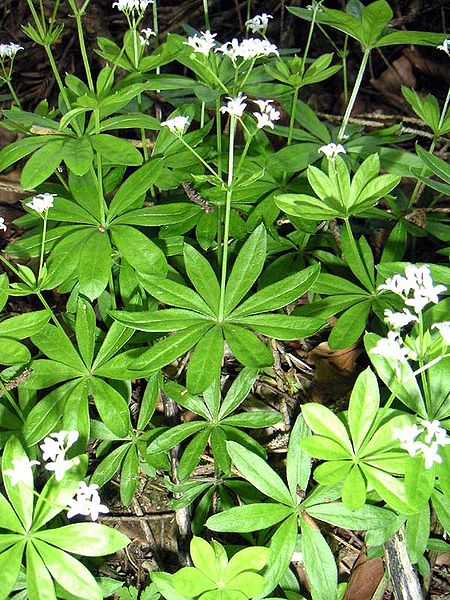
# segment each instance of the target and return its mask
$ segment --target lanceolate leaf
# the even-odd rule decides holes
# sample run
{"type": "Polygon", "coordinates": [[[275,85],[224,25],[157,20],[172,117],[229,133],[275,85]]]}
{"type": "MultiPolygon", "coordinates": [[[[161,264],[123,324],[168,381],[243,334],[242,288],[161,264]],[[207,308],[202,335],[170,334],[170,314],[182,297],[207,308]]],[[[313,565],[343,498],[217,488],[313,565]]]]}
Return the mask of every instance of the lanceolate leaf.
{"type": "Polygon", "coordinates": [[[191,393],[196,394],[204,391],[219,374],[222,362],[224,349],[224,340],[221,326],[216,325],[209,330],[199,341],[195,347],[190,359],[187,371],[187,377],[186,381],[188,389],[191,393]]]}
{"type": "Polygon", "coordinates": [[[311,458],[301,446],[300,441],[310,436],[310,431],[304,419],[303,415],[299,415],[293,427],[290,435],[287,458],[287,477],[289,489],[292,497],[295,503],[299,503],[301,499],[301,495],[306,489],[308,484],[311,471],[311,458]]]}
{"type": "Polygon", "coordinates": [[[45,600],[57,600],[53,581],[51,576],[42,559],[36,550],[33,544],[29,543],[26,548],[27,572],[27,590],[29,598],[34,599],[45,598],[45,600]]]}
{"type": "Polygon", "coordinates": [[[190,245],[185,244],[183,252],[184,256],[186,270],[189,277],[197,291],[207,303],[214,312],[217,313],[219,304],[220,288],[217,278],[210,264],[207,259],[190,245]]]}
{"type": "Polygon", "coordinates": [[[264,577],[266,580],[266,585],[264,589],[264,597],[274,589],[286,572],[292,559],[293,554],[297,543],[298,530],[297,521],[297,515],[291,514],[279,527],[272,537],[270,543],[270,548],[271,552],[267,568],[264,573],[264,577]]]}
{"type": "Polygon", "coordinates": [[[124,547],[129,543],[129,539],[119,531],[113,528],[97,523],[86,523],[73,524],[53,529],[38,532],[35,537],[68,552],[85,556],[101,556],[114,553],[124,547]]]}
{"type": "Polygon", "coordinates": [[[285,519],[293,513],[293,509],[287,506],[271,503],[256,503],[247,505],[238,506],[212,516],[206,521],[206,526],[213,531],[243,533],[256,531],[267,528],[285,519]]]}
{"type": "Polygon", "coordinates": [[[13,546],[0,554],[0,571],[2,574],[2,578],[0,592],[0,600],[5,600],[10,597],[9,595],[13,588],[19,575],[22,559],[23,552],[25,547],[25,540],[17,543],[13,546]]]}
{"type": "Polygon", "coordinates": [[[311,585],[312,596],[314,600],[337,600],[337,569],[334,557],[329,546],[323,537],[317,525],[310,519],[301,518],[302,544],[305,568],[311,585]]]}
{"type": "Polygon", "coordinates": [[[81,293],[87,296],[91,301],[96,299],[105,289],[108,283],[111,266],[111,248],[109,238],[106,232],[94,231],[86,241],[81,251],[79,268],[79,284],[81,293]]]}
{"type": "Polygon", "coordinates": [[[223,327],[226,340],[234,356],[244,365],[249,367],[260,368],[266,367],[271,365],[273,361],[273,357],[271,352],[263,342],[261,342],[257,336],[246,329],[237,325],[227,324],[223,327]]]}
{"type": "Polygon", "coordinates": [[[208,316],[215,316],[213,312],[205,302],[200,295],[188,287],[168,279],[144,274],[141,278],[141,283],[149,293],[161,302],[170,305],[195,311],[208,316]]]}
{"type": "Polygon", "coordinates": [[[302,339],[310,336],[326,325],[326,321],[322,319],[296,316],[281,314],[263,314],[259,315],[251,315],[235,319],[233,315],[228,318],[234,323],[247,326],[257,332],[269,337],[282,340],[291,340],[302,339]]]}

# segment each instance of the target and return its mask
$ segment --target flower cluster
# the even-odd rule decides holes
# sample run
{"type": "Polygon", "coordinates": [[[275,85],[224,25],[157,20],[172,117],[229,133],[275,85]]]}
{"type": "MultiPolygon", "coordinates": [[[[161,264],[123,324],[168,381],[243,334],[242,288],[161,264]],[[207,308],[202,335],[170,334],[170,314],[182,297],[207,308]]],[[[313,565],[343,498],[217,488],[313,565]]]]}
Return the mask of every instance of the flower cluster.
{"type": "Polygon", "coordinates": [[[260,14],[262,15],[257,15],[245,23],[246,27],[253,33],[256,33],[264,35],[266,33],[269,22],[269,19],[273,19],[273,16],[265,13],[260,14]]]}
{"type": "Polygon", "coordinates": [[[216,52],[220,52],[229,57],[233,63],[236,63],[238,59],[242,59],[243,62],[250,60],[259,58],[273,54],[279,56],[278,48],[267,40],[255,38],[244,39],[241,43],[234,37],[231,42],[228,42],[217,48],[216,52]]]}
{"type": "Polygon", "coordinates": [[[337,144],[332,142],[319,148],[318,153],[322,153],[330,159],[335,159],[338,154],[341,153],[346,153],[346,151],[342,144],[337,144]]]}
{"type": "Polygon", "coordinates": [[[228,97],[229,103],[228,101],[227,105],[220,108],[220,112],[227,113],[231,116],[242,117],[242,116],[247,105],[244,101],[248,98],[240,93],[236,98],[228,97]]]}
{"type": "Polygon", "coordinates": [[[141,30],[139,37],[140,43],[143,46],[149,46],[150,44],[150,37],[152,36],[156,36],[156,33],[150,28],[146,28],[141,30]]]}
{"type": "Polygon", "coordinates": [[[168,128],[170,132],[180,136],[184,133],[185,129],[189,124],[189,118],[186,116],[179,115],[161,123],[161,125],[168,128]]]}
{"type": "Polygon", "coordinates": [[[7,231],[7,227],[5,223],[5,219],[2,217],[0,217],[0,231],[7,231]]]}
{"type": "Polygon", "coordinates": [[[25,205],[30,208],[41,214],[49,209],[53,207],[54,198],[56,194],[47,193],[43,193],[33,197],[31,202],[26,203],[25,205]]]}
{"type": "Polygon", "coordinates": [[[66,460],[66,451],[78,440],[79,434],[77,430],[69,431],[64,430],[52,434],[44,439],[44,443],[40,445],[43,455],[44,461],[49,461],[45,466],[46,470],[53,471],[57,481],[61,481],[66,471],[67,471],[79,462],[77,458],[66,460]]]}
{"type": "MultiPolygon", "coordinates": [[[[387,338],[381,338],[376,345],[371,351],[371,353],[380,355],[387,359],[394,359],[395,361],[406,362],[410,351],[402,345],[403,340],[402,340],[398,331],[389,331],[387,338]]],[[[398,365],[393,365],[397,372],[398,372],[398,365]]]]}
{"type": "Polygon", "coordinates": [[[404,308],[402,312],[394,312],[389,309],[385,309],[384,314],[386,323],[394,330],[399,330],[407,325],[412,322],[418,322],[419,320],[417,316],[412,314],[408,308],[404,308]]]}
{"type": "Polygon", "coordinates": [[[12,43],[6,44],[0,44],[0,60],[7,58],[11,58],[10,59],[14,58],[18,51],[24,49],[23,47],[17,44],[10,42],[12,43]]]}
{"type": "Polygon", "coordinates": [[[154,0],[118,0],[115,2],[113,2],[112,6],[113,8],[117,7],[118,10],[127,13],[134,11],[142,12],[145,11],[148,6],[153,3],[154,0]]]}
{"type": "Polygon", "coordinates": [[[438,303],[439,299],[438,295],[448,289],[442,285],[434,286],[429,267],[425,265],[421,267],[411,265],[405,268],[405,275],[396,274],[392,277],[387,279],[384,284],[379,286],[378,290],[390,291],[399,296],[404,300],[406,306],[410,306],[418,315],[428,303],[438,303]]]}
{"type": "Polygon", "coordinates": [[[450,38],[448,38],[444,40],[442,45],[438,45],[437,48],[438,49],[444,51],[450,58],[450,38]]]}
{"type": "Polygon", "coordinates": [[[445,429],[440,427],[440,423],[437,419],[432,422],[423,419],[420,423],[423,428],[418,428],[417,424],[401,429],[395,428],[393,431],[393,440],[400,440],[400,447],[404,449],[413,457],[421,454],[425,460],[425,468],[428,469],[432,467],[434,463],[442,463],[442,458],[438,452],[440,446],[444,446],[450,444],[450,440],[445,429]],[[419,436],[423,436],[423,440],[418,440],[419,436]],[[421,435],[426,432],[425,436],[421,435]]]}
{"type": "Polygon", "coordinates": [[[40,465],[39,461],[33,460],[30,461],[27,457],[22,457],[19,459],[13,459],[13,463],[14,469],[6,469],[3,471],[3,475],[7,475],[10,479],[11,486],[16,486],[19,482],[23,482],[26,486],[32,487],[33,483],[33,479],[31,471],[31,467],[35,465],[40,465]]]}
{"type": "Polygon", "coordinates": [[[273,105],[271,100],[253,100],[258,106],[261,112],[253,112],[253,114],[257,120],[257,128],[260,129],[267,126],[274,129],[274,121],[280,120],[280,113],[273,105]]]}
{"type": "Polygon", "coordinates": [[[90,516],[93,521],[97,520],[100,513],[108,513],[109,511],[108,507],[102,504],[97,490],[99,486],[95,484],[87,485],[84,481],[80,481],[78,490],[75,497],[68,502],[67,518],[72,518],[77,515],[90,516]]]}
{"type": "Polygon", "coordinates": [[[193,36],[188,37],[188,41],[183,43],[192,48],[195,53],[199,53],[208,56],[211,50],[215,48],[215,38],[217,34],[213,34],[209,31],[204,32],[200,32],[200,35],[196,34],[193,36]]]}

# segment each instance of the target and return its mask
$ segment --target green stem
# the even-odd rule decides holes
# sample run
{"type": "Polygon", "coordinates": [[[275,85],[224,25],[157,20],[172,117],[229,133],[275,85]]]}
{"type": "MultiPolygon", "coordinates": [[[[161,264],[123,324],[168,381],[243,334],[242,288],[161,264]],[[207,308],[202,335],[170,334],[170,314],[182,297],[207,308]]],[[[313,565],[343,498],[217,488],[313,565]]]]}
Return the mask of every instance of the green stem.
{"type": "Polygon", "coordinates": [[[40,255],[38,272],[37,279],[37,284],[39,287],[40,283],[41,273],[43,266],[44,257],[45,251],[45,246],[47,226],[47,221],[48,211],[45,209],[43,217],[43,227],[41,243],[40,250],[40,255]]]}
{"type": "Polygon", "coordinates": [[[217,152],[218,159],[217,161],[218,175],[221,179],[222,175],[222,128],[221,123],[220,100],[220,96],[216,100],[216,134],[217,152]]]}
{"type": "Polygon", "coordinates": [[[84,34],[80,12],[74,3],[75,12],[75,16],[80,47],[83,62],[90,91],[94,92],[94,84],[93,80],[90,66],[89,61],[87,55],[84,34]]]}
{"type": "Polygon", "coordinates": [[[360,67],[355,82],[350,99],[347,106],[343,119],[342,123],[337,136],[337,140],[338,142],[342,140],[345,134],[349,119],[352,111],[360,88],[364,75],[370,54],[371,50],[370,48],[366,48],[364,52],[360,67]]]}
{"type": "Polygon", "coordinates": [[[229,149],[228,166],[227,189],[225,212],[224,232],[223,243],[223,255],[221,271],[220,297],[219,304],[218,319],[219,323],[223,323],[225,303],[225,290],[227,274],[228,247],[229,239],[229,230],[231,210],[232,189],[234,158],[234,145],[236,125],[236,117],[231,114],[230,123],[230,136],[229,149]]]}
{"type": "Polygon", "coordinates": [[[203,128],[205,121],[205,113],[206,107],[205,102],[202,101],[201,104],[200,124],[200,128],[203,128]]]}
{"type": "Polygon", "coordinates": [[[22,421],[24,420],[24,416],[20,408],[16,402],[13,396],[3,382],[3,381],[0,380],[0,389],[2,392],[2,394],[0,394],[0,399],[3,395],[7,398],[11,405],[14,409],[19,417],[22,421]]]}
{"type": "Polygon", "coordinates": [[[252,141],[255,135],[257,130],[255,130],[250,134],[249,134],[246,140],[246,142],[241,156],[236,170],[236,176],[239,176],[239,174],[246,157],[252,141]]]}
{"type": "Polygon", "coordinates": [[[239,91],[242,91],[251,73],[253,68],[256,61],[256,59],[252,59],[252,60],[246,74],[243,79],[241,84],[240,85],[239,91]]]}
{"type": "Polygon", "coordinates": [[[296,87],[292,98],[291,109],[290,120],[289,125],[289,129],[287,143],[288,147],[292,143],[293,131],[294,127],[297,108],[297,103],[299,91],[299,87],[296,87]]]}
{"type": "Polygon", "coordinates": [[[37,291],[36,294],[44,307],[50,314],[51,318],[54,323],[63,334],[66,335],[64,330],[62,326],[56,317],[53,311],[49,305],[40,291],[37,291]]]}
{"type": "Polygon", "coordinates": [[[348,38],[348,34],[345,35],[344,46],[342,52],[342,66],[343,72],[344,100],[344,104],[348,104],[348,84],[347,61],[347,54],[348,38]]]}
{"type": "Polygon", "coordinates": [[[112,309],[116,309],[117,307],[115,293],[114,279],[112,269],[112,263],[111,266],[109,273],[109,282],[108,284],[110,292],[112,309]]]}
{"type": "MultiPolygon", "coordinates": [[[[146,135],[145,129],[142,127],[140,131],[141,133],[141,139],[143,147],[144,159],[145,162],[147,162],[149,158],[146,135]]],[[[137,97],[138,112],[142,114],[142,95],[140,92],[137,97]]]]}
{"type": "Polygon", "coordinates": [[[185,141],[181,135],[177,137],[189,151],[204,165],[206,169],[210,171],[210,173],[216,177],[218,177],[218,175],[206,161],[185,141]]]}
{"type": "MultiPolygon", "coordinates": [[[[98,152],[96,156],[97,162],[97,171],[96,176],[98,184],[98,195],[99,207],[101,219],[101,226],[106,228],[106,209],[104,196],[103,191],[103,180],[102,165],[101,156],[98,152]]],[[[94,111],[95,117],[95,130],[97,134],[99,133],[100,121],[99,110],[94,111]]]]}
{"type": "Polygon", "coordinates": [[[424,367],[424,355],[423,350],[425,346],[424,341],[424,330],[423,315],[421,311],[419,314],[419,321],[418,325],[419,333],[419,338],[420,342],[419,347],[419,372],[420,374],[425,402],[427,408],[427,412],[429,412],[431,403],[430,392],[427,379],[426,370],[424,367]]]}
{"type": "Polygon", "coordinates": [[[43,41],[45,37],[46,33],[41,22],[33,4],[32,0],[27,0],[27,3],[33,17],[33,19],[41,37],[42,42],[43,41]]]}
{"type": "Polygon", "coordinates": [[[314,9],[312,18],[308,34],[308,36],[303,56],[301,67],[301,75],[303,76],[305,70],[306,62],[309,51],[310,45],[311,45],[312,37],[316,21],[317,11],[317,9],[314,9]]]}
{"type": "Polygon", "coordinates": [[[208,6],[208,0],[203,0],[203,7],[205,22],[205,27],[207,31],[210,31],[209,9],[208,6]]]}
{"type": "Polygon", "coordinates": [[[21,108],[21,103],[15,91],[9,78],[5,80],[13,98],[14,103],[20,108],[21,108]]]}

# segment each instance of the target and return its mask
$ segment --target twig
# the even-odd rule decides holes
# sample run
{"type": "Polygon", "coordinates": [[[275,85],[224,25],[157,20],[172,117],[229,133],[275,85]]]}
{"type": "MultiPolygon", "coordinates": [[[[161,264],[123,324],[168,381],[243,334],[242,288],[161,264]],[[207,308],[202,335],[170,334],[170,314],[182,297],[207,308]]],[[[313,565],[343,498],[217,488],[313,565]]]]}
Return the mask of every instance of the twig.
{"type": "Polygon", "coordinates": [[[423,600],[420,584],[412,565],[407,552],[406,543],[404,533],[403,527],[385,543],[385,557],[394,593],[396,600],[423,600]]]}

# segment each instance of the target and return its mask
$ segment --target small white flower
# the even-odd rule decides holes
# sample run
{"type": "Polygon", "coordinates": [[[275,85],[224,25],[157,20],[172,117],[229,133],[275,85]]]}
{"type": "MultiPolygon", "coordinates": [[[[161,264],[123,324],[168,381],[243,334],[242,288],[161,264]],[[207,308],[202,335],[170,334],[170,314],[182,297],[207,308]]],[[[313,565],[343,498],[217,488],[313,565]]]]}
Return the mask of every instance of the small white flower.
{"type": "Polygon", "coordinates": [[[410,443],[414,441],[425,429],[419,428],[417,424],[413,424],[412,426],[408,426],[401,428],[394,428],[392,434],[392,440],[398,440],[402,443],[410,443]]]}
{"type": "Polygon", "coordinates": [[[446,345],[450,345],[450,321],[444,321],[446,322],[441,322],[433,324],[432,329],[436,329],[438,330],[446,345]]]}
{"type": "Polygon", "coordinates": [[[109,511],[108,506],[102,505],[98,491],[98,486],[94,484],[88,485],[83,481],[79,481],[79,489],[76,494],[76,497],[68,502],[69,509],[67,513],[67,518],[71,518],[77,515],[90,516],[93,521],[97,520],[100,513],[108,513],[109,511]]]}
{"type": "Polygon", "coordinates": [[[432,467],[434,463],[442,463],[442,458],[438,453],[439,447],[450,444],[450,440],[445,429],[440,426],[440,422],[437,420],[432,421],[422,420],[421,424],[425,429],[419,428],[417,424],[401,429],[394,429],[392,439],[401,441],[400,447],[404,449],[413,457],[421,453],[425,460],[425,468],[428,469],[432,467]],[[416,440],[425,430],[427,432],[422,441],[416,440]]]}
{"type": "Polygon", "coordinates": [[[310,11],[322,12],[324,11],[320,8],[318,3],[314,3],[314,5],[308,5],[307,4],[306,9],[310,11]]]}
{"type": "Polygon", "coordinates": [[[216,49],[216,52],[221,52],[230,58],[234,64],[237,60],[239,58],[245,61],[271,55],[271,54],[280,55],[276,46],[265,39],[253,38],[246,39],[240,42],[234,37],[231,42],[228,42],[216,49]]]}
{"type": "Polygon", "coordinates": [[[5,223],[5,219],[2,217],[0,217],[0,231],[7,231],[7,227],[5,223]]]}
{"type": "Polygon", "coordinates": [[[65,473],[69,470],[74,466],[79,464],[79,459],[76,457],[69,460],[65,459],[64,455],[59,455],[55,461],[49,462],[45,465],[45,469],[49,471],[53,471],[55,476],[56,481],[61,481],[63,478],[65,473]]]}
{"type": "Polygon", "coordinates": [[[44,193],[45,194],[40,194],[32,198],[32,201],[25,204],[28,207],[34,210],[40,214],[49,209],[53,207],[54,197],[56,197],[56,194],[44,193]]]}
{"type": "Polygon", "coordinates": [[[261,112],[253,112],[253,114],[257,119],[257,126],[259,129],[267,126],[273,129],[274,127],[274,121],[279,120],[280,116],[280,112],[273,106],[271,100],[256,100],[254,101],[259,107],[261,112]]]}
{"type": "Polygon", "coordinates": [[[392,329],[397,330],[401,329],[407,325],[412,322],[418,322],[419,320],[417,316],[412,314],[409,309],[404,308],[402,312],[393,312],[392,310],[386,309],[384,312],[385,320],[392,329]]]}
{"type": "Polygon", "coordinates": [[[405,362],[409,351],[399,343],[399,336],[398,332],[390,331],[387,336],[387,338],[381,338],[376,345],[371,351],[371,353],[380,355],[387,359],[393,359],[401,362],[405,362]]]}
{"type": "Polygon", "coordinates": [[[141,30],[139,37],[140,43],[143,46],[149,46],[150,44],[150,37],[152,36],[156,36],[156,33],[150,28],[146,28],[141,30]]]}
{"type": "Polygon", "coordinates": [[[450,58],[450,38],[448,38],[444,40],[442,45],[438,45],[437,48],[438,49],[444,51],[450,58]]]}
{"type": "Polygon", "coordinates": [[[112,4],[113,8],[117,7],[118,10],[127,13],[134,11],[144,12],[149,5],[153,3],[154,0],[118,0],[112,4]]]}
{"type": "Polygon", "coordinates": [[[329,159],[335,159],[338,154],[347,152],[342,144],[336,144],[332,142],[319,148],[318,153],[322,153],[326,155],[329,159]]]}
{"type": "Polygon", "coordinates": [[[18,51],[24,49],[23,47],[17,44],[11,43],[7,44],[0,44],[0,60],[6,58],[10,58],[10,59],[14,58],[18,51]]]}
{"type": "Polygon", "coordinates": [[[44,461],[50,461],[45,465],[45,469],[54,472],[56,481],[61,481],[65,472],[80,462],[78,458],[67,460],[65,454],[70,447],[78,440],[79,434],[77,430],[67,431],[63,430],[51,434],[44,439],[44,443],[40,445],[43,455],[44,461]]]}
{"type": "Polygon", "coordinates": [[[229,101],[226,106],[220,107],[220,112],[227,113],[232,116],[238,117],[242,117],[242,116],[247,105],[245,102],[248,96],[243,96],[241,93],[235,98],[228,97],[229,101]]]}
{"type": "Polygon", "coordinates": [[[182,135],[185,129],[189,124],[189,118],[185,116],[179,115],[161,123],[161,125],[168,128],[171,133],[178,135],[182,135]]]}
{"type": "Polygon", "coordinates": [[[14,469],[6,469],[3,471],[3,475],[7,475],[11,480],[10,482],[12,486],[18,485],[16,483],[22,482],[31,487],[33,486],[33,479],[30,468],[41,463],[35,460],[30,460],[26,457],[22,457],[19,459],[13,459],[13,463],[14,469]]]}
{"type": "Polygon", "coordinates": [[[442,458],[438,452],[439,446],[435,441],[429,446],[420,442],[416,442],[417,450],[421,450],[425,460],[425,468],[430,469],[434,463],[442,463],[442,458]]]}
{"type": "Polygon", "coordinates": [[[211,34],[211,32],[207,30],[206,32],[200,32],[200,35],[196,34],[193,36],[188,37],[188,41],[183,43],[192,48],[194,52],[202,54],[208,56],[210,51],[215,48],[216,43],[214,39],[217,34],[211,34]]]}
{"type": "Polygon", "coordinates": [[[245,22],[246,27],[253,33],[265,34],[267,30],[269,19],[273,19],[273,16],[265,13],[260,14],[262,15],[257,15],[253,18],[245,22]]]}

